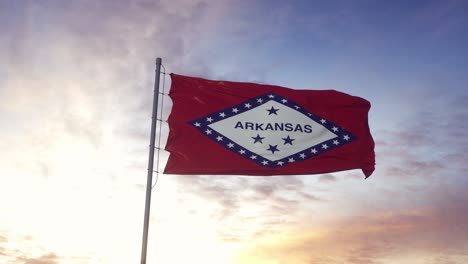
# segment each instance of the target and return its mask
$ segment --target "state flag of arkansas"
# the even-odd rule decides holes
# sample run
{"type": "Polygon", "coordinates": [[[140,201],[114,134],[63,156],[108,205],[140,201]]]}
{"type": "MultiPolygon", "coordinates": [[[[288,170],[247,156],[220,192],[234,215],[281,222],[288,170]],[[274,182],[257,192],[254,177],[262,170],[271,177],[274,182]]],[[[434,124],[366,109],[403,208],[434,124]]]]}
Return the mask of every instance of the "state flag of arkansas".
{"type": "Polygon", "coordinates": [[[170,154],[164,173],[169,174],[226,175],[256,175],[261,176],[284,175],[317,174],[356,169],[361,169],[367,179],[372,173],[375,165],[374,143],[368,124],[368,114],[371,104],[365,99],[333,90],[296,90],[277,86],[249,83],[217,81],[171,74],[172,81],[170,93],[173,105],[168,121],[169,125],[169,133],[166,149],[170,154]]]}

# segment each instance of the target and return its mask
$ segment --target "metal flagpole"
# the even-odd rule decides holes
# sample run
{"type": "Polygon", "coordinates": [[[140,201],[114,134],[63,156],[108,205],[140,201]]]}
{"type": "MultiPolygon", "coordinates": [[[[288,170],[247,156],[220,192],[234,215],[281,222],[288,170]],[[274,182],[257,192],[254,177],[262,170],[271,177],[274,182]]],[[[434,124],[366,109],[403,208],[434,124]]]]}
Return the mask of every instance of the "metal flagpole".
{"type": "Polygon", "coordinates": [[[162,60],[161,58],[156,58],[155,82],[154,85],[153,108],[152,111],[152,120],[150,141],[150,145],[148,166],[147,179],[146,192],[145,209],[144,220],[143,235],[141,257],[141,264],[146,264],[148,237],[150,210],[151,199],[152,183],[153,169],[155,146],[155,138],[157,118],[157,113],[159,92],[160,72],[161,68],[162,60]]]}

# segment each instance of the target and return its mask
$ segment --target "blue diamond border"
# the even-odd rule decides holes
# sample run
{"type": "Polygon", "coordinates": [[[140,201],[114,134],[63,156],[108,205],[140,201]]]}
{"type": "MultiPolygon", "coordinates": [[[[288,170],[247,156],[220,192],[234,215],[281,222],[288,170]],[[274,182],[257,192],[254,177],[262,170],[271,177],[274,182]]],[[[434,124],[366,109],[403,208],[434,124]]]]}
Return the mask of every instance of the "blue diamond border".
{"type": "Polygon", "coordinates": [[[326,119],[309,112],[301,106],[290,100],[284,97],[274,93],[269,93],[252,98],[230,107],[217,111],[205,116],[192,120],[187,123],[215,142],[232,152],[265,167],[275,168],[284,166],[290,163],[299,162],[312,158],[326,152],[344,145],[356,140],[357,137],[336,124],[326,119]],[[331,139],[320,143],[279,160],[273,161],[265,158],[244,148],[227,137],[207,125],[209,125],[233,116],[249,111],[266,103],[272,100],[299,112],[323,126],[331,132],[338,136],[331,139]],[[339,129],[335,132],[333,128],[339,129]]]}

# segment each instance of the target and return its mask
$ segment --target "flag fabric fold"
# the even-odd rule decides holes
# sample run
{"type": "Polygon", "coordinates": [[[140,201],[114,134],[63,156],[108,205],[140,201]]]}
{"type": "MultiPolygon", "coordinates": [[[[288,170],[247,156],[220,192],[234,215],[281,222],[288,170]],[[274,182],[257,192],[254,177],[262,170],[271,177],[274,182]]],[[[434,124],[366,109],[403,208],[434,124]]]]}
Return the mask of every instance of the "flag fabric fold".
{"type": "Polygon", "coordinates": [[[165,150],[170,152],[164,173],[168,174],[227,175],[256,175],[261,176],[282,175],[317,174],[356,169],[361,169],[366,177],[370,176],[374,170],[375,164],[374,143],[368,124],[368,113],[370,109],[370,103],[364,99],[333,90],[296,90],[278,86],[250,83],[217,81],[171,74],[172,83],[170,93],[173,104],[169,119],[169,134],[165,150]]]}

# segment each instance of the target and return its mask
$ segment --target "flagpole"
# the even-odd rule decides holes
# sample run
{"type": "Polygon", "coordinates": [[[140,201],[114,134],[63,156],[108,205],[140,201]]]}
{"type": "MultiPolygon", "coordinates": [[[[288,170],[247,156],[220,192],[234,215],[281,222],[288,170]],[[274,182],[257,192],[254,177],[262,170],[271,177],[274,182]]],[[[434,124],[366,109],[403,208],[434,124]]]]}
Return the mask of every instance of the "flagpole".
{"type": "Polygon", "coordinates": [[[150,214],[152,183],[153,169],[155,146],[155,138],[157,118],[158,98],[159,94],[160,72],[162,61],[162,59],[158,57],[156,60],[156,66],[155,75],[154,90],[153,101],[152,118],[151,131],[149,156],[147,178],[145,208],[144,220],[143,235],[141,257],[141,264],[146,264],[148,237],[150,214]]]}

